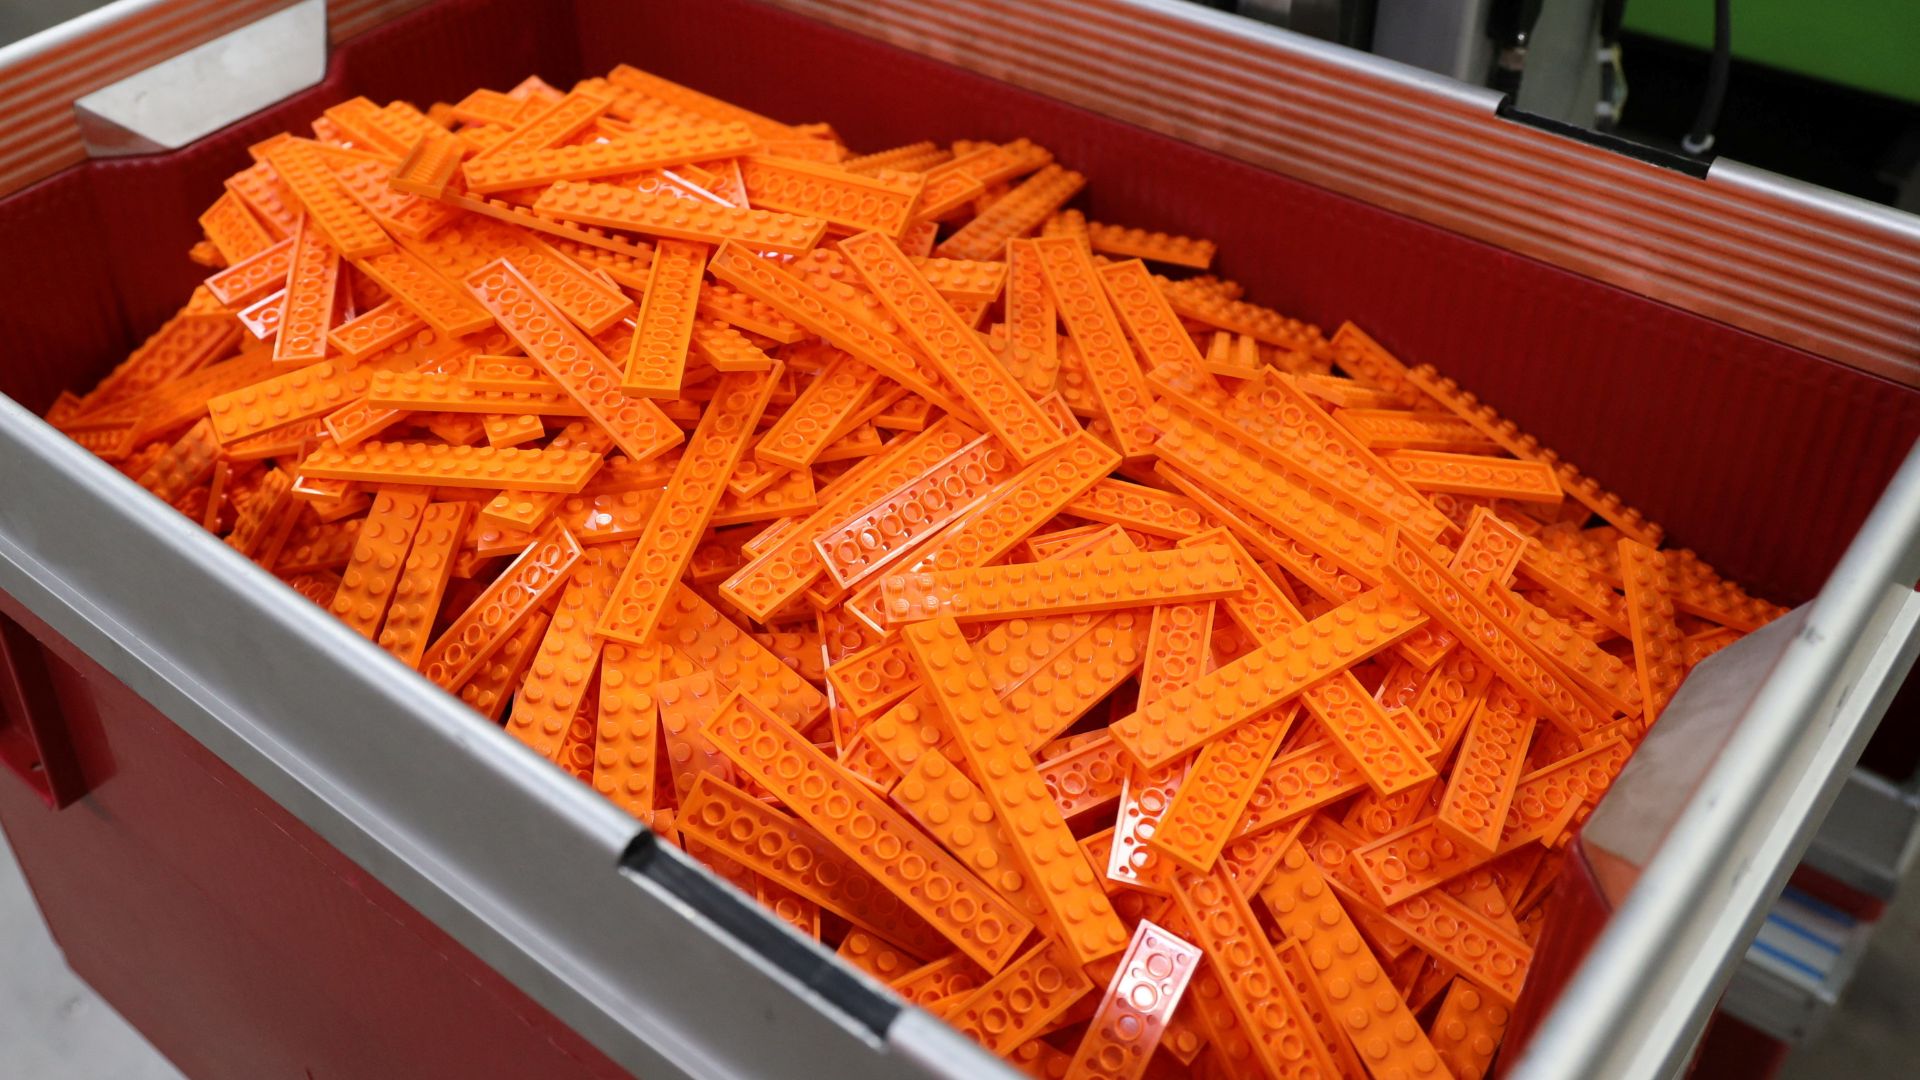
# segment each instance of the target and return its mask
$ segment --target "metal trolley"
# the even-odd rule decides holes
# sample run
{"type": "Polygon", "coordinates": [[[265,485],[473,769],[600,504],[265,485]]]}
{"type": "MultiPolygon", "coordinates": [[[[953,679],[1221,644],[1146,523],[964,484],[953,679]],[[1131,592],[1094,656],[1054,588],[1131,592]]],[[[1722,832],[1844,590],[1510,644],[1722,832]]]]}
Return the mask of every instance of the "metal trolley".
{"type": "Polygon", "coordinates": [[[1196,7],[1157,0],[655,0],[333,0],[331,49],[309,86],[178,146],[114,139],[111,96],[77,120],[73,103],[169,55],[319,0],[129,0],[0,53],[12,116],[0,146],[0,322],[10,337],[0,368],[0,762],[0,816],[69,961],[184,1068],[197,1075],[902,1076],[1010,1076],[1004,1065],[772,920],[609,804],[489,726],[35,418],[61,386],[90,382],[191,288],[190,223],[251,142],[355,93],[427,100],[537,72],[560,83],[628,61],[789,120],[826,119],[861,147],[928,137],[1031,135],[1091,176],[1094,216],[1224,239],[1223,269],[1267,303],[1329,325],[1351,316],[1403,357],[1437,364],[1760,593],[1805,604],[1700,668],[1583,832],[1579,866],[1499,1068],[1518,1077],[1664,1077],[1682,1071],[1732,969],[1920,649],[1920,388],[1920,221],[1720,160],[1702,175],[1664,169],[1501,119],[1498,96],[1196,7]]]}

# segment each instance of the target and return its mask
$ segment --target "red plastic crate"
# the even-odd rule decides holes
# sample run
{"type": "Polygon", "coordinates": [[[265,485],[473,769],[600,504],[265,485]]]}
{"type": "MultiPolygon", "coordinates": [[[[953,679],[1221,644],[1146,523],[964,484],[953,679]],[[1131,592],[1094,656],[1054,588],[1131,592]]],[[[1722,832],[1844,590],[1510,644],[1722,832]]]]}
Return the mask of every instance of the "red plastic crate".
{"type": "MultiPolygon", "coordinates": [[[[922,138],[1031,136],[1090,177],[1089,216],[1223,240],[1219,269],[1264,303],[1330,327],[1350,317],[1403,358],[1434,363],[1760,594],[1792,604],[1813,594],[1920,430],[1920,393],[1763,338],[1272,173],[749,0],[687,2],[443,0],[344,44],[321,85],[173,154],[81,165],[0,201],[0,321],[11,337],[0,390],[38,411],[62,388],[89,385],[173,310],[202,274],[183,255],[198,235],[194,220],[257,139],[306,122],[343,97],[455,99],[474,86],[508,87],[531,71],[560,86],[627,61],[786,120],[828,119],[853,146],[873,150],[922,138]]],[[[619,1068],[4,594],[0,607],[22,630],[8,634],[12,693],[0,744],[12,764],[43,755],[77,801],[55,811],[40,786],[0,778],[0,816],[69,962],[175,1061],[195,1076],[608,1076],[619,1068]]]]}

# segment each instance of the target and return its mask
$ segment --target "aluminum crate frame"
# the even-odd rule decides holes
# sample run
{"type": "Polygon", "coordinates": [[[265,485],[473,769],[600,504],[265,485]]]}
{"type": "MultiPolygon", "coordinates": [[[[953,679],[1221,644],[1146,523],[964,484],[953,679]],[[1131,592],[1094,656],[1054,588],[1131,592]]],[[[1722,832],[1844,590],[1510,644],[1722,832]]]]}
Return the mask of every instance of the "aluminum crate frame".
{"type": "MultiPolygon", "coordinates": [[[[907,1008],[787,932],[606,804],[310,606],[290,603],[272,578],[177,516],[161,512],[129,481],[8,400],[0,404],[0,588],[127,684],[205,746],[623,1066],[643,1075],[771,1075],[796,1063],[841,1076],[1006,1074],[1003,1067],[922,1012],[907,1008]],[[752,1040],[721,1019],[745,1011],[765,1024],[752,1040]],[[512,843],[538,819],[540,843],[512,843]],[[678,978],[698,965],[713,979],[678,978]]],[[[777,0],[779,5],[1249,160],[1910,383],[1919,345],[1875,330],[1916,311],[1919,230],[1911,219],[1723,162],[1693,186],[1499,120],[1492,95],[1188,5],[1132,0],[1077,4],[817,3],[777,0]],[[1553,235],[1515,232],[1480,167],[1500,158],[1599,187],[1626,177],[1639,216],[1722,246],[1711,261],[1812,255],[1847,272],[1787,278],[1734,304],[1713,300],[1716,276],[1618,221],[1592,232],[1627,253],[1617,260],[1555,248],[1553,235]],[[1357,154],[1389,144],[1404,165],[1359,184],[1302,150],[1357,154]],[[1302,78],[1356,95],[1311,113],[1260,93],[1302,78]],[[1833,337],[1819,315],[1832,309],[1873,316],[1856,336],[1833,337]],[[1088,43],[1126,44],[1107,59],[1088,43]]],[[[1910,457],[1820,593],[1783,631],[1727,652],[1722,661],[1749,665],[1756,692],[1730,724],[1731,738],[1583,962],[1511,1072],[1526,1076],[1669,1076],[1681,1066],[1770,891],[1783,879],[1920,646],[1913,581],[1920,576],[1920,457],[1910,457]]],[[[126,28],[164,4],[119,4],[86,28],[126,28]]]]}

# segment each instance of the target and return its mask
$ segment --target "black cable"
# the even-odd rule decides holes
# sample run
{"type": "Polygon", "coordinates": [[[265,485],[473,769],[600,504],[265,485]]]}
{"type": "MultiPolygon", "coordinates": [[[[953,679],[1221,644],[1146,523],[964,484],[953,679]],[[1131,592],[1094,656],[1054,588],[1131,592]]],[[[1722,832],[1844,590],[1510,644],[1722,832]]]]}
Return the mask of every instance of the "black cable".
{"type": "Polygon", "coordinates": [[[1688,154],[1703,155],[1711,151],[1714,143],[1714,133],[1726,94],[1731,58],[1730,35],[1730,0],[1715,0],[1714,42],[1710,60],[1707,88],[1694,124],[1682,143],[1682,147],[1688,154]]]}

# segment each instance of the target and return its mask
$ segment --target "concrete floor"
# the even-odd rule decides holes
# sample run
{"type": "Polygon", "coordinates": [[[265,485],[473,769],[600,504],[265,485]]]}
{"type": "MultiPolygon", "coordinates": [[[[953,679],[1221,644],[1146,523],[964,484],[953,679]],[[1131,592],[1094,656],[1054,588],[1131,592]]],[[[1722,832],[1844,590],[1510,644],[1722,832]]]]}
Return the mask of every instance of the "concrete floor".
{"type": "Polygon", "coordinates": [[[49,935],[4,838],[0,834],[0,1062],[0,1074],[14,1080],[183,1080],[182,1075],[95,993],[70,972],[49,935]]]}

